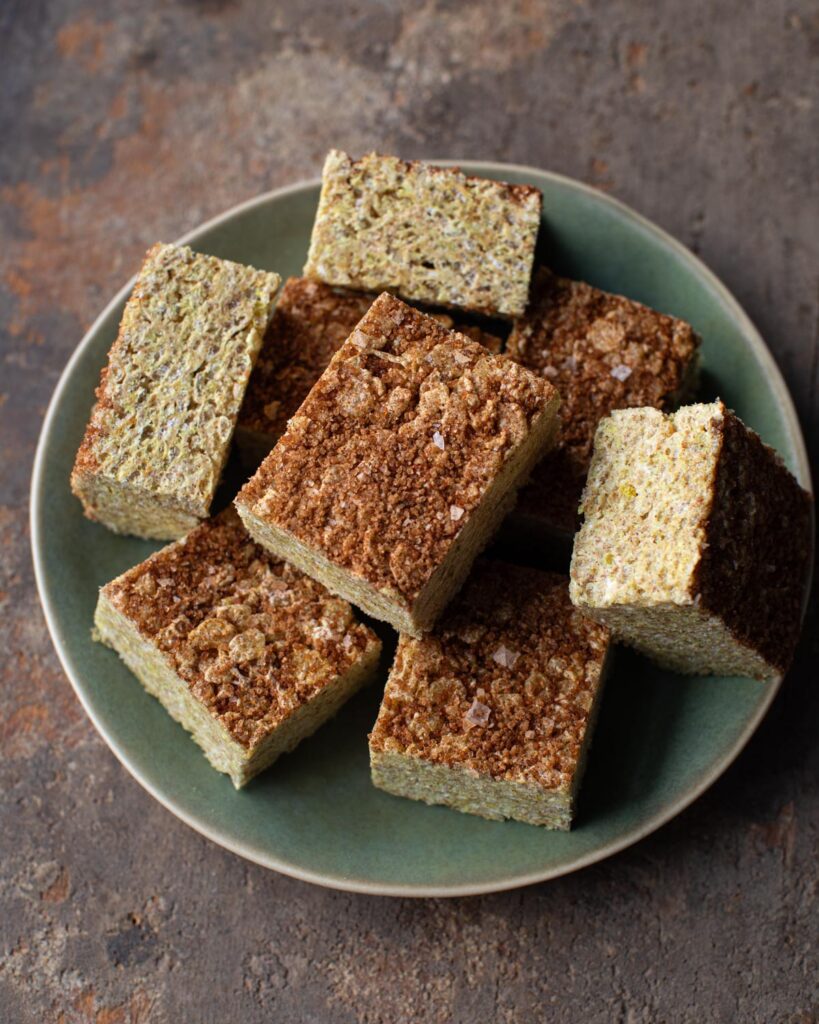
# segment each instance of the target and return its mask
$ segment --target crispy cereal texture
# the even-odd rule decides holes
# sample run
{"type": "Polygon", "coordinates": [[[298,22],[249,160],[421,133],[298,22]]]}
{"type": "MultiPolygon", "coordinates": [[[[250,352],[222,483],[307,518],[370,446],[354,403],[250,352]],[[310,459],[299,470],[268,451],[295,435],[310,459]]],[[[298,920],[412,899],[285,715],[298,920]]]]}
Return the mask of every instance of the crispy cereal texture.
{"type": "Polygon", "coordinates": [[[700,340],[689,324],[618,295],[606,293],[585,283],[557,277],[544,267],[536,272],[530,304],[524,316],[516,321],[506,347],[508,356],[554,383],[561,396],[561,431],[554,451],[535,468],[530,483],[523,488],[510,522],[513,529],[526,524],[535,535],[573,534],[579,526],[578,508],[591,457],[595,430],[600,420],[615,408],[652,407],[668,411],[693,396],[698,374],[700,340]]]}
{"type": "Polygon", "coordinates": [[[101,589],[95,620],[99,639],[115,649],[144,686],[188,730],[217,770],[227,773],[238,788],[326,721],[359,687],[373,678],[381,645],[372,630],[356,621],[350,606],[289,565],[274,558],[253,542],[232,510],[195,528],[185,539],[168,546],[101,589]]]}
{"type": "Polygon", "coordinates": [[[282,288],[241,408],[237,428],[237,442],[247,463],[252,463],[258,451],[257,465],[284,432],[288,421],[297,410],[336,352],[372,304],[373,295],[336,289],[322,283],[304,278],[289,278],[282,288]]]}
{"type": "Polygon", "coordinates": [[[207,515],[227,456],[242,399],[270,314],[279,276],[191,251],[188,247],[158,244],[149,250],[128,303],[96,393],[96,402],[71,475],[72,490],[82,502],[85,514],[117,532],[159,539],[178,538],[207,515]]]}
{"type": "Polygon", "coordinates": [[[766,678],[782,676],[790,663],[798,637],[810,554],[810,499],[778,457],[721,402],[684,407],[671,416],[652,409],[616,411],[598,427],[591,467],[583,498],[584,524],[575,540],[571,571],[571,599],[583,612],[608,625],[618,639],[639,649],[662,665],[680,672],[766,678]]]}
{"type": "Polygon", "coordinates": [[[522,314],[526,305],[542,204],[541,192],[532,186],[516,185],[468,176],[454,168],[441,168],[372,153],[356,161],[335,149],[328,154],[323,171],[322,189],[304,275],[332,284],[372,291],[389,290],[409,300],[464,309],[484,314],[510,317],[522,314]]]}
{"type": "MultiPolygon", "coordinates": [[[[245,464],[254,471],[286,429],[288,420],[293,416],[336,352],[377,297],[371,294],[340,289],[306,278],[289,278],[282,288],[240,411],[236,434],[236,442],[245,464]]],[[[496,353],[503,347],[501,339],[478,327],[458,325],[457,329],[496,353]]],[[[450,329],[454,326],[452,318],[438,312],[434,317],[450,329]]]]}
{"type": "Polygon", "coordinates": [[[278,556],[286,558],[365,611],[415,636],[429,629],[466,576],[472,562],[512,504],[518,486],[552,442],[559,397],[550,383],[383,293],[335,356],[262,466],[237,497],[236,505],[251,534],[278,556]]]}
{"type": "Polygon", "coordinates": [[[569,601],[567,577],[497,562],[479,562],[463,590],[434,631],[421,640],[402,636],[369,744],[373,783],[391,793],[496,819],[511,818],[562,830],[569,829],[600,698],[609,645],[609,630],[579,614],[569,601]]]}

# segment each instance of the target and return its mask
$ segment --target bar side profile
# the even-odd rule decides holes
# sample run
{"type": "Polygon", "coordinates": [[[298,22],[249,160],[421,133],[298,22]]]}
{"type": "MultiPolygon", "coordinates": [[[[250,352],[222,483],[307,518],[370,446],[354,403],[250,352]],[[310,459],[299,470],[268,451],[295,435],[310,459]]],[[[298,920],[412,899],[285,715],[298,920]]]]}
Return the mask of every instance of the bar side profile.
{"type": "Polygon", "coordinates": [[[774,452],[719,402],[684,407],[671,416],[649,409],[616,411],[600,425],[583,501],[584,523],[575,540],[571,571],[571,598],[580,610],[611,628],[617,639],[642,651],[661,665],[683,673],[771,678],[781,677],[791,661],[798,636],[809,560],[810,500],[774,452]]]}
{"type": "Polygon", "coordinates": [[[158,244],[149,251],[128,302],[96,394],[96,402],[71,474],[71,489],[81,501],[86,515],[116,532],[156,539],[178,538],[207,515],[227,456],[241,401],[268,322],[279,276],[193,252],[190,248],[158,244]]]}
{"type": "Polygon", "coordinates": [[[513,317],[525,310],[543,199],[537,188],[467,176],[456,168],[443,168],[372,153],[356,161],[334,149],[325,160],[320,198],[304,275],[332,284],[369,291],[391,291],[408,300],[457,308],[492,316],[513,317]]]}

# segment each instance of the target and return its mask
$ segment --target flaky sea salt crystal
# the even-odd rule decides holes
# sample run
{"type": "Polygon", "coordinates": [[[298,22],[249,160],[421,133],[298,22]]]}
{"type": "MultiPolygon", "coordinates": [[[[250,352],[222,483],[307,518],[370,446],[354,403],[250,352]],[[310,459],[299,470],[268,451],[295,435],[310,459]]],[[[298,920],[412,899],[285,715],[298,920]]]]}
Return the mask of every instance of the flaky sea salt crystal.
{"type": "Polygon", "coordinates": [[[543,368],[543,374],[546,378],[551,379],[558,377],[558,369],[551,365],[548,365],[543,368]]]}
{"type": "Polygon", "coordinates": [[[450,516],[453,521],[457,521],[461,519],[464,514],[465,509],[457,505],[450,505],[450,516]]]}
{"type": "Polygon", "coordinates": [[[440,450],[445,450],[445,442],[443,437],[438,431],[434,431],[432,438],[433,442],[440,450]]]}
{"type": "Polygon", "coordinates": [[[491,712],[490,708],[476,699],[474,699],[472,704],[466,713],[465,718],[466,722],[471,726],[482,726],[486,725],[489,719],[491,712]]]}
{"type": "Polygon", "coordinates": [[[632,373],[632,369],[628,366],[624,364],[617,364],[610,372],[611,376],[622,382],[628,379],[632,373]]]}
{"type": "Polygon", "coordinates": [[[504,667],[509,668],[513,667],[518,657],[518,653],[509,649],[502,644],[493,652],[492,657],[495,662],[504,667]]]}
{"type": "Polygon", "coordinates": [[[342,646],[345,650],[349,651],[353,644],[353,638],[348,632],[343,638],[342,642],[342,646]]]}

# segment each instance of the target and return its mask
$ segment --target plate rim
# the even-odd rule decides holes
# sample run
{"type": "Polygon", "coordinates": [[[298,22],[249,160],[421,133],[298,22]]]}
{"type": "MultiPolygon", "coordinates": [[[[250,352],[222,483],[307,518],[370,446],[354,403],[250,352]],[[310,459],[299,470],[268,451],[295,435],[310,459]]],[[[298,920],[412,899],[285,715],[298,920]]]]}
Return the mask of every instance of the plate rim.
{"type": "MultiPolygon", "coordinates": [[[[98,314],[72,353],[58,379],[41,426],[32,469],[29,518],[32,558],[37,591],[47,627],[61,666],[83,708],[101,738],[127,772],[166,810],[204,837],[244,859],[298,880],[336,890],[371,895],[420,898],[462,897],[508,891],[566,875],[599,862],[641,841],[685,810],[725,773],[755,733],[782,685],[783,677],[767,684],[768,693],[738,738],[686,793],[648,818],[636,829],[562,865],[521,874],[503,880],[461,885],[415,885],[369,882],[360,878],[328,875],[270,855],[261,856],[252,847],[209,825],[207,821],[185,811],[147,780],[118,743],[107,734],[84,690],[80,675],[70,663],[48,594],[40,526],[44,493],[43,477],[47,448],[58,406],[77,362],[103,322],[130,292],[137,277],[133,275],[98,314]]],[[[689,262],[711,288],[740,326],[760,364],[767,373],[789,433],[795,442],[796,474],[802,486],[812,492],[810,464],[802,428],[788,387],[774,358],[751,319],[729,289],[699,257],[675,237],[619,199],[567,175],[522,164],[477,160],[429,159],[438,166],[463,167],[470,173],[517,174],[546,178],[606,204],[689,262]]],[[[316,176],[263,192],[233,206],[183,234],[174,244],[188,244],[200,235],[258,206],[322,184],[316,176]]],[[[809,577],[805,593],[806,603],[812,585],[809,577]]]]}

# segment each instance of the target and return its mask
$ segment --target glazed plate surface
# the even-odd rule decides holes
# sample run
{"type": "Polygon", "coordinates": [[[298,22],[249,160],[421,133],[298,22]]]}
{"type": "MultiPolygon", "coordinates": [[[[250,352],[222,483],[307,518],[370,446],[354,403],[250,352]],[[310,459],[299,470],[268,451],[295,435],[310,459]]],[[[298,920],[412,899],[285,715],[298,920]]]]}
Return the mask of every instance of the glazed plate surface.
{"type": "MultiPolygon", "coordinates": [[[[636,656],[620,651],[606,691],[574,831],[564,835],[517,823],[496,823],[388,796],[370,785],[366,737],[378,711],[379,687],[358,696],[329,724],[241,792],[208,765],[196,746],[134,679],[113,652],[92,642],[90,632],[98,588],[159,546],[115,535],[85,519],[69,490],[69,473],[131,282],[105,308],[75,352],[56,390],[41,434],[32,486],[32,543],[38,584],[50,631],[68,676],[92,721],[121,762],[164,806],[201,833],[252,861],[321,885],[373,893],[426,896],[455,895],[500,890],[547,879],[595,862],[637,841],[681,811],[728,767],[754,732],[775,694],[775,685],[734,678],[685,678],[663,673],[636,656]]],[[[777,448],[804,486],[810,486],[807,454],[791,401],[776,366],[754,327],[727,290],[688,250],[640,216],[607,196],[560,176],[513,165],[462,162],[470,173],[538,186],[544,192],[544,255],[554,269],[687,319],[703,337],[703,399],[721,396],[765,441],[777,448]]],[[[186,236],[185,241],[206,252],[290,275],[301,273],[320,187],[316,181],[278,190],[241,205],[186,236]]]]}

